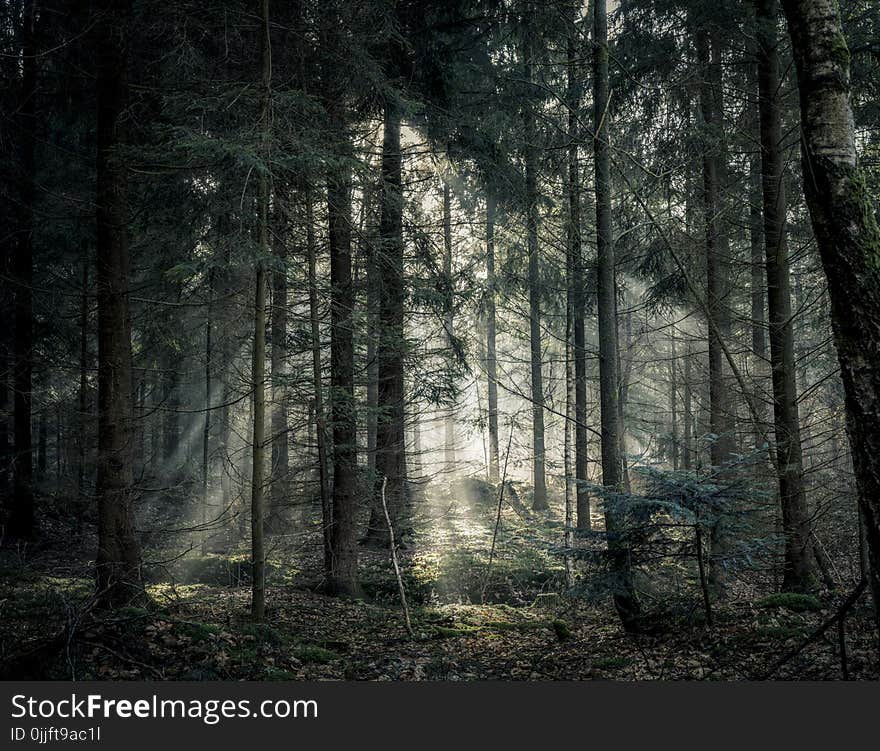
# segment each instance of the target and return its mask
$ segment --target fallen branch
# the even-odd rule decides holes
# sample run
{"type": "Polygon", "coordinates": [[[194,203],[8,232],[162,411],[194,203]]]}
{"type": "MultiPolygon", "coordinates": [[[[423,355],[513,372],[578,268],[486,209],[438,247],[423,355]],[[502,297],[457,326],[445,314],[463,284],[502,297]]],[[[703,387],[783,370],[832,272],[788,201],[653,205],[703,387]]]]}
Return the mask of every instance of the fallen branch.
{"type": "Polygon", "coordinates": [[[852,592],[833,615],[829,618],[796,647],[778,660],[766,674],[762,676],[759,680],[767,680],[771,677],[785,664],[824,634],[829,628],[839,621],[842,621],[867,587],[867,580],[864,576],[852,592]]]}
{"type": "Polygon", "coordinates": [[[405,590],[397,558],[395,538],[393,529],[386,501],[386,493],[387,477],[383,477],[381,492],[381,498],[384,514],[389,532],[390,544],[392,560],[398,584],[405,620],[406,627],[410,636],[413,637],[414,633],[411,623],[410,615],[406,599],[405,590]]]}
{"type": "Polygon", "coordinates": [[[485,594],[488,584],[496,546],[497,537],[500,525],[502,509],[504,500],[504,493],[506,485],[507,472],[510,452],[512,443],[513,424],[511,421],[508,441],[499,492],[499,498],[497,507],[497,511],[489,557],[480,596],[481,604],[484,603],[485,594]]]}

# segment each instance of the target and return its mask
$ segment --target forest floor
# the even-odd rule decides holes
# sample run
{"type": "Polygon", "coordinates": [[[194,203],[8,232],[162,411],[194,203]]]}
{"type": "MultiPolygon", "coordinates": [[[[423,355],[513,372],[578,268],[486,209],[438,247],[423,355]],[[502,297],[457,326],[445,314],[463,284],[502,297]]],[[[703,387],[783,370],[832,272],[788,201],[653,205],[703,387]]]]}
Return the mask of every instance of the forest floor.
{"type": "MultiPolygon", "coordinates": [[[[449,492],[431,502],[430,512],[418,521],[412,543],[400,554],[414,634],[407,633],[389,551],[363,549],[361,559],[364,598],[349,601],[320,594],[320,529],[307,529],[271,538],[266,621],[258,625],[249,618],[250,591],[246,549],[171,557],[157,565],[163,546],[146,544],[152,606],[98,614],[93,610],[89,551],[94,550],[94,539],[47,523],[40,545],[0,549],[0,678],[215,680],[220,679],[283,680],[551,680],[747,680],[762,679],[835,680],[843,677],[837,627],[833,627],[774,670],[780,658],[794,652],[837,608],[852,585],[814,597],[774,595],[747,582],[736,582],[728,599],[713,609],[713,627],[707,626],[697,587],[684,569],[672,574],[673,586],[643,593],[658,614],[650,634],[626,635],[605,597],[592,597],[584,587],[564,596],[564,566],[554,551],[560,535],[558,518],[534,518],[521,508],[506,505],[490,570],[488,565],[495,520],[493,503],[457,503],[449,492]]],[[[877,679],[876,640],[869,600],[864,595],[846,620],[847,670],[852,679],[877,679]]]]}

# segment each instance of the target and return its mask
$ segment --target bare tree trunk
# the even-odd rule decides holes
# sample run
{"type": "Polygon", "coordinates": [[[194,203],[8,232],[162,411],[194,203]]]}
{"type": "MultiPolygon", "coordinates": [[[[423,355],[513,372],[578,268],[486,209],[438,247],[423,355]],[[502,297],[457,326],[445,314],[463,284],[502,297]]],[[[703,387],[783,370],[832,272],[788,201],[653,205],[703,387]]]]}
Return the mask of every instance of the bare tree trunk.
{"type": "Polygon", "coordinates": [[[251,537],[252,589],[251,616],[258,622],[265,618],[265,549],[264,545],[265,435],[266,283],[265,262],[269,254],[269,242],[268,231],[270,192],[268,169],[270,138],[271,60],[269,28],[269,0],[261,0],[261,40],[262,84],[261,99],[262,154],[265,161],[259,180],[258,212],[259,216],[259,256],[256,260],[256,272],[254,306],[254,338],[252,367],[253,399],[253,446],[251,482],[251,537]]]}
{"type": "Polygon", "coordinates": [[[96,564],[98,598],[103,606],[116,607],[144,597],[140,568],[140,551],[134,528],[132,461],[132,373],[131,322],[128,297],[129,261],[127,238],[127,188],[126,171],[115,152],[125,139],[124,118],[128,96],[127,69],[127,41],[131,15],[131,0],[113,0],[96,20],[97,92],[96,235],[98,323],[98,465],[96,491],[98,502],[98,548],[96,564]]]}
{"type": "MultiPolygon", "coordinates": [[[[448,181],[444,180],[443,189],[443,225],[444,243],[443,270],[445,291],[444,312],[444,326],[446,334],[447,346],[450,351],[454,351],[454,305],[453,250],[451,224],[451,191],[448,181]]],[[[456,470],[455,423],[456,404],[448,406],[444,424],[444,438],[445,466],[448,471],[456,470]]]]}
{"type": "Polygon", "coordinates": [[[22,24],[22,99],[17,120],[21,139],[20,153],[21,187],[20,225],[18,229],[18,241],[11,264],[15,298],[13,347],[14,351],[13,390],[14,413],[13,418],[14,447],[13,452],[13,502],[9,522],[9,533],[16,537],[28,538],[34,534],[35,526],[33,493],[32,418],[33,294],[33,249],[35,181],[35,113],[37,53],[35,33],[36,13],[36,0],[27,0],[23,3],[22,24]]]}
{"type": "MultiPolygon", "coordinates": [[[[542,362],[541,301],[540,261],[538,239],[539,217],[538,213],[537,164],[535,114],[531,103],[526,103],[524,110],[524,145],[526,220],[528,260],[530,345],[533,457],[533,510],[540,511],[548,509],[546,486],[545,459],[544,402],[542,362]]],[[[531,27],[534,19],[527,19],[522,55],[525,81],[532,83],[533,31],[531,27]]]]}
{"type": "Polygon", "coordinates": [[[790,290],[788,249],[786,239],[786,203],[784,157],[782,150],[782,129],[779,99],[780,78],[776,31],[778,8],[776,0],[756,0],[759,96],[764,229],[770,340],[778,478],[785,545],[783,590],[805,592],[814,586],[810,522],[804,485],[790,290]]]}
{"type": "Polygon", "coordinates": [[[495,229],[496,199],[492,194],[486,194],[486,242],[487,256],[486,267],[487,275],[486,282],[487,294],[485,315],[486,319],[486,356],[489,445],[489,480],[493,483],[499,482],[498,397],[496,339],[496,316],[495,297],[496,293],[495,264],[495,229]]]}
{"type": "Polygon", "coordinates": [[[289,490],[289,438],[287,386],[285,382],[285,361],[287,354],[288,296],[287,273],[287,253],[288,212],[291,212],[289,191],[276,188],[274,209],[275,225],[274,253],[278,261],[272,276],[271,339],[272,412],[271,419],[271,449],[272,487],[268,523],[270,531],[278,524],[281,507],[289,490]]]}
{"type": "Polygon", "coordinates": [[[329,483],[329,469],[327,453],[326,436],[327,430],[323,394],[323,385],[316,268],[316,245],[311,191],[307,188],[305,192],[308,269],[309,301],[312,360],[313,396],[315,415],[316,439],[318,455],[325,575],[329,576],[331,572],[329,566],[333,559],[331,534],[332,528],[332,510],[329,483]]]}
{"type": "Polygon", "coordinates": [[[670,405],[671,421],[670,430],[672,467],[675,472],[679,469],[680,444],[679,437],[678,414],[678,359],[676,353],[674,334],[670,342],[670,352],[671,356],[669,369],[670,381],[670,405]]]}
{"type": "MultiPolygon", "coordinates": [[[[9,378],[10,352],[10,339],[8,330],[4,327],[0,332],[0,491],[5,503],[9,503],[12,497],[10,493],[11,445],[9,440],[10,390],[9,378]]],[[[10,257],[14,251],[14,243],[10,249],[10,238],[0,245],[0,292],[0,304],[5,309],[11,308],[13,293],[9,286],[10,257]]]]}
{"type": "MultiPolygon", "coordinates": [[[[590,496],[586,485],[588,478],[587,385],[585,332],[585,281],[581,232],[581,186],[580,166],[578,157],[581,78],[577,69],[577,62],[580,56],[576,35],[570,32],[567,42],[567,95],[569,112],[568,117],[568,197],[569,203],[568,240],[571,256],[571,284],[573,288],[572,309],[572,327],[574,370],[574,433],[576,513],[576,526],[579,531],[589,531],[591,527],[591,509],[590,496]]],[[[575,4],[575,16],[579,16],[580,6],[575,4]]]]}
{"type": "MultiPolygon", "coordinates": [[[[207,524],[209,517],[209,471],[210,449],[211,415],[212,365],[213,348],[212,343],[212,318],[213,306],[209,299],[205,324],[205,371],[204,412],[202,446],[202,515],[201,552],[203,556],[207,554],[207,524]]],[[[212,270],[209,280],[209,297],[213,298],[215,294],[214,275],[212,270]]]]}
{"type": "MultiPolygon", "coordinates": [[[[351,172],[343,158],[330,169],[328,176],[327,197],[331,285],[331,358],[330,410],[333,448],[332,554],[328,584],[329,592],[356,597],[360,591],[358,581],[357,520],[359,492],[357,474],[357,420],[355,404],[353,331],[354,323],[355,290],[352,279],[351,227],[351,172]]],[[[351,148],[343,86],[333,68],[327,68],[327,76],[332,85],[326,100],[335,146],[340,157],[347,157],[351,148]]],[[[327,45],[340,46],[345,42],[331,30],[327,45]]],[[[337,16],[341,10],[335,3],[328,11],[337,16]]]]}
{"type": "MultiPolygon", "coordinates": [[[[402,217],[403,206],[400,131],[401,126],[399,104],[389,96],[385,101],[384,132],[382,155],[382,204],[377,276],[379,286],[378,393],[378,408],[376,474],[371,518],[365,539],[371,544],[385,546],[389,543],[384,522],[385,510],[382,506],[383,492],[388,514],[400,537],[405,537],[409,530],[405,468],[405,413],[404,358],[406,345],[404,327],[404,253],[402,217]]],[[[445,215],[448,221],[448,193],[444,192],[445,215]]],[[[447,452],[451,437],[447,421],[447,452]]],[[[446,260],[451,260],[448,246],[446,260]]],[[[447,317],[447,326],[451,327],[452,321],[447,317]]]]}
{"type": "MultiPolygon", "coordinates": [[[[594,0],[593,99],[597,252],[597,292],[603,485],[613,491],[621,491],[623,487],[620,418],[618,407],[618,345],[615,296],[615,262],[612,231],[610,161],[608,134],[609,81],[606,0],[594,0]]],[[[629,551],[625,536],[625,521],[607,501],[604,512],[610,565],[615,576],[614,603],[625,630],[636,630],[640,607],[633,583],[629,551]]]]}
{"type": "Polygon", "coordinates": [[[880,428],[880,287],[880,232],[863,171],[858,167],[850,92],[849,57],[836,0],[783,0],[797,71],[801,105],[801,126],[806,198],[829,289],[833,332],[845,390],[848,427],[872,572],[870,579],[880,629],[880,428]]]}
{"type": "Polygon", "coordinates": [[[684,358],[683,379],[683,399],[684,419],[682,461],[683,469],[689,472],[692,468],[693,424],[694,417],[693,413],[692,376],[692,343],[688,339],[684,358]]]}
{"type": "MultiPolygon", "coordinates": [[[[723,116],[722,75],[718,31],[711,33],[702,28],[696,32],[697,57],[700,68],[700,100],[704,129],[703,180],[706,250],[706,313],[712,319],[709,323],[709,389],[710,431],[715,437],[710,447],[710,458],[713,465],[722,466],[733,457],[735,449],[731,411],[722,342],[730,333],[730,320],[726,298],[728,282],[727,261],[729,254],[728,238],[721,216],[724,204],[722,193],[725,184],[727,151],[723,144],[723,116]],[[720,141],[720,146],[711,146],[712,141],[720,141]]],[[[709,556],[709,581],[715,595],[723,595],[726,587],[725,559],[728,552],[726,524],[720,517],[710,523],[709,556]]]]}

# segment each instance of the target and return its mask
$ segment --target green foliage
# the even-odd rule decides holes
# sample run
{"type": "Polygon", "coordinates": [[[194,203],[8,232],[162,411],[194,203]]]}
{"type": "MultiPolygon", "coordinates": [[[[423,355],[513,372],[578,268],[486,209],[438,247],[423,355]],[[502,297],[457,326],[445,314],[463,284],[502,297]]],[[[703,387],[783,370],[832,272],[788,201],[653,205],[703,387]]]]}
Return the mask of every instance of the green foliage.
{"type": "Polygon", "coordinates": [[[822,603],[815,595],[786,592],[780,592],[763,598],[757,603],[758,607],[767,609],[778,608],[782,608],[796,613],[809,612],[815,612],[823,609],[822,603]]]}
{"type": "Polygon", "coordinates": [[[291,652],[292,656],[304,663],[323,664],[328,664],[336,660],[340,659],[340,655],[333,651],[314,644],[302,644],[293,648],[291,652]]]}
{"type": "Polygon", "coordinates": [[[568,625],[565,621],[558,619],[554,619],[551,624],[555,634],[560,642],[566,641],[571,638],[572,634],[568,625]]]}

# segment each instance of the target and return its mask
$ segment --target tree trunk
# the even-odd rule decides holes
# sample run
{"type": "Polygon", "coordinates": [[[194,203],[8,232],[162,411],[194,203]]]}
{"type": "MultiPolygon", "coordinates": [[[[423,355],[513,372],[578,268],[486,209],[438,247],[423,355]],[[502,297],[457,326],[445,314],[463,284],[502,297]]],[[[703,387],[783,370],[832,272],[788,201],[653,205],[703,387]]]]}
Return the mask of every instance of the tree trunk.
{"type": "Polygon", "coordinates": [[[128,297],[129,261],[127,238],[127,187],[126,170],[115,150],[125,141],[124,120],[128,96],[127,69],[127,40],[131,14],[131,0],[113,0],[97,18],[96,44],[97,76],[96,248],[97,262],[98,344],[98,461],[96,491],[98,502],[98,549],[96,563],[98,599],[103,606],[115,607],[139,600],[144,596],[141,580],[139,547],[134,528],[132,461],[132,373],[131,322],[128,297]]]}
{"type": "MultiPolygon", "coordinates": [[[[451,224],[451,190],[448,182],[444,179],[443,192],[443,223],[444,243],[443,270],[445,294],[444,307],[444,324],[447,346],[450,352],[454,352],[454,307],[453,250],[451,224]]],[[[445,465],[447,471],[454,471],[456,464],[456,447],[455,422],[456,404],[454,403],[448,407],[444,423],[444,437],[445,465]]]]}
{"type": "MultiPolygon", "coordinates": [[[[602,473],[604,486],[619,493],[623,487],[620,418],[618,407],[618,344],[615,297],[615,264],[611,217],[611,188],[607,114],[610,94],[609,85],[606,0],[594,0],[593,70],[593,104],[597,253],[597,296],[600,384],[602,473]]],[[[606,500],[604,512],[610,566],[615,577],[614,603],[625,630],[636,630],[640,607],[633,584],[629,550],[625,536],[625,520],[606,500]]]]}
{"type": "MultiPolygon", "coordinates": [[[[376,472],[373,503],[366,541],[374,545],[387,546],[389,537],[385,517],[386,511],[399,539],[408,534],[407,501],[405,470],[405,415],[404,360],[406,345],[404,334],[404,305],[405,301],[404,268],[402,171],[399,104],[389,96],[385,101],[384,130],[382,154],[382,198],[376,280],[379,286],[379,312],[377,353],[378,365],[378,413],[376,455],[376,472]]],[[[447,422],[447,453],[454,437],[447,422]]],[[[445,217],[448,222],[448,191],[446,187],[444,194],[445,217]]],[[[451,317],[447,310],[448,333],[451,337],[451,317]]],[[[450,260],[450,249],[448,245],[446,260],[450,260]]]]}
{"type": "Polygon", "coordinates": [[[785,175],[779,98],[780,78],[777,48],[777,0],[756,0],[759,96],[764,229],[768,299],[769,325],[778,477],[785,548],[782,588],[787,591],[807,592],[814,584],[810,535],[811,530],[804,483],[795,365],[787,241],[785,175]]]}
{"type": "Polygon", "coordinates": [[[683,405],[684,417],[682,459],[682,466],[685,471],[690,471],[692,467],[693,425],[694,416],[693,411],[692,378],[692,347],[690,339],[688,339],[684,358],[683,379],[683,405]]]}
{"type": "MultiPolygon", "coordinates": [[[[706,260],[706,309],[710,319],[708,328],[710,433],[715,437],[710,446],[710,462],[718,468],[733,458],[735,448],[731,411],[722,342],[730,334],[730,319],[726,299],[728,283],[727,260],[729,256],[729,243],[722,216],[724,204],[722,194],[726,180],[727,156],[723,134],[723,114],[722,75],[718,31],[709,34],[705,29],[698,29],[696,36],[697,55],[700,68],[700,107],[702,111],[704,128],[703,165],[703,184],[706,260]]],[[[726,588],[726,560],[729,542],[724,518],[716,518],[710,522],[709,556],[709,582],[714,593],[721,596],[726,588]]]]}
{"type": "MultiPolygon", "coordinates": [[[[533,455],[533,511],[541,511],[549,509],[547,499],[545,465],[544,403],[542,364],[541,299],[540,262],[538,240],[539,217],[538,213],[537,164],[535,114],[531,102],[526,102],[524,110],[524,145],[526,220],[528,259],[530,346],[533,455]]],[[[528,19],[522,53],[525,81],[532,84],[532,60],[533,50],[531,25],[534,19],[528,19]]]]}
{"type": "MultiPolygon", "coordinates": [[[[331,366],[330,411],[332,425],[333,454],[332,553],[328,590],[333,593],[356,597],[360,591],[357,578],[358,559],[357,544],[358,483],[357,478],[357,424],[355,404],[353,332],[354,320],[355,290],[352,279],[351,235],[351,200],[352,186],[350,168],[343,162],[334,166],[328,175],[327,199],[331,280],[331,366]]],[[[350,148],[348,125],[341,92],[334,92],[328,99],[329,114],[340,155],[344,156],[350,148]]]]}
{"type": "Polygon", "coordinates": [[[486,305],[486,351],[489,451],[489,480],[493,483],[499,482],[498,386],[497,381],[496,323],[495,288],[496,284],[495,273],[495,217],[497,204],[494,196],[487,194],[486,201],[486,248],[487,252],[486,269],[487,276],[486,281],[487,294],[486,305]]]}
{"type": "Polygon", "coordinates": [[[285,381],[285,363],[287,351],[288,297],[287,272],[287,251],[286,238],[289,228],[287,213],[291,211],[289,192],[276,189],[274,210],[275,220],[275,235],[274,250],[278,263],[272,275],[271,340],[272,409],[271,422],[271,447],[272,487],[268,523],[271,530],[279,521],[280,509],[289,491],[289,435],[287,385],[285,381]]]}
{"type": "Polygon", "coordinates": [[[35,130],[36,68],[37,62],[35,32],[36,17],[35,0],[23,2],[22,25],[22,63],[21,100],[18,116],[18,128],[21,135],[20,158],[21,179],[20,194],[20,225],[18,229],[18,240],[11,266],[15,299],[13,351],[14,360],[13,377],[13,400],[14,404],[13,427],[14,442],[13,455],[13,503],[9,521],[9,533],[15,537],[27,538],[33,536],[35,524],[33,496],[32,415],[33,296],[33,250],[35,179],[35,130]]]}
{"type": "Polygon", "coordinates": [[[569,111],[568,120],[568,197],[569,203],[568,240],[571,256],[571,285],[573,292],[571,304],[574,371],[574,434],[576,514],[576,526],[579,531],[589,531],[591,527],[591,503],[587,486],[588,476],[587,385],[585,333],[585,285],[581,231],[581,199],[580,168],[578,155],[580,103],[580,79],[577,69],[579,54],[575,35],[570,33],[567,43],[567,94],[569,111]]]}
{"type": "Polygon", "coordinates": [[[271,68],[269,20],[269,0],[261,0],[261,35],[260,39],[262,74],[261,101],[262,155],[265,162],[259,178],[258,212],[259,255],[256,261],[256,272],[254,306],[254,338],[252,368],[253,398],[253,445],[251,483],[251,533],[252,591],[251,614],[253,619],[259,622],[265,618],[265,549],[264,545],[265,435],[266,283],[265,263],[269,253],[269,233],[268,229],[270,194],[268,167],[271,134],[269,118],[271,91],[271,68]]]}
{"type": "Polygon", "coordinates": [[[878,623],[880,629],[880,427],[880,246],[880,232],[865,177],[857,162],[853,116],[850,98],[849,53],[842,31],[837,0],[783,0],[797,71],[801,105],[801,126],[806,198],[829,289],[833,331],[846,397],[847,421],[872,571],[870,580],[878,623]]]}
{"type": "Polygon", "coordinates": [[[332,510],[329,485],[329,471],[326,441],[326,424],[323,394],[323,385],[316,267],[317,257],[311,189],[306,188],[305,195],[309,301],[313,383],[316,436],[318,458],[321,506],[322,512],[322,529],[325,575],[329,578],[332,559],[332,510]]]}
{"type": "Polygon", "coordinates": [[[203,422],[201,479],[202,485],[202,515],[201,552],[203,556],[207,554],[207,525],[209,517],[209,472],[211,421],[212,363],[213,352],[212,331],[212,318],[213,308],[212,301],[215,294],[214,274],[212,269],[209,275],[209,283],[208,288],[209,300],[205,325],[205,362],[204,417],[203,422]]]}

